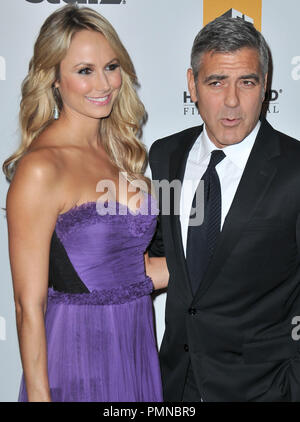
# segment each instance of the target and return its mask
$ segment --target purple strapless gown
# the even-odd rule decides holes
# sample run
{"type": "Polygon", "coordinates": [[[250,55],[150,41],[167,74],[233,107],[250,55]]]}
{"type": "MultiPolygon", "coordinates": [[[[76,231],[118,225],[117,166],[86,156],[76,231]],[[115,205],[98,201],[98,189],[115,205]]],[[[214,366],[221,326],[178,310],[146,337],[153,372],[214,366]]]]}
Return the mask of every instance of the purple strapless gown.
{"type": "MultiPolygon", "coordinates": [[[[52,401],[95,402],[162,402],[162,390],[158,356],[154,332],[151,293],[153,289],[152,281],[145,273],[143,255],[155,231],[158,211],[155,199],[150,195],[146,195],[138,212],[133,213],[125,205],[118,203],[88,202],[75,207],[64,213],[59,215],[52,238],[50,250],[48,302],[45,320],[47,342],[48,374],[52,401]]],[[[28,401],[23,373],[19,395],[19,402],[28,401]]]]}

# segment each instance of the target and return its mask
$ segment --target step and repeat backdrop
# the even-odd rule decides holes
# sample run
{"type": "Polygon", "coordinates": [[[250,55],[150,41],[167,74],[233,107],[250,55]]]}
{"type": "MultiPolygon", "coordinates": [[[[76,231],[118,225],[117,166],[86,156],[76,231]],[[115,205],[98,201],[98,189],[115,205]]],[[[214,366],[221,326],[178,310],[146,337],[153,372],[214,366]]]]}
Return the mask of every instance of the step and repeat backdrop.
{"type": "MultiPolygon", "coordinates": [[[[299,29],[300,7],[299,0],[94,0],[79,0],[77,5],[90,7],[101,13],[112,23],[130,54],[136,69],[140,84],[139,93],[148,113],[148,120],[143,131],[143,141],[149,148],[156,139],[186,128],[202,123],[195,106],[191,101],[187,88],[186,73],[190,63],[190,52],[194,37],[206,23],[223,14],[250,21],[263,33],[272,51],[273,69],[272,82],[268,90],[266,107],[268,120],[276,128],[300,140],[299,110],[300,94],[300,36],[299,29]]],[[[19,142],[18,116],[21,83],[27,72],[29,61],[32,55],[34,41],[43,22],[49,14],[71,1],[65,0],[2,0],[0,6],[0,148],[1,164],[16,148],[19,142]]],[[[19,385],[22,371],[17,336],[11,274],[9,261],[7,228],[5,213],[1,208],[0,231],[0,258],[1,262],[0,295],[0,401],[17,401],[19,385]]],[[[166,294],[162,293],[154,298],[155,319],[158,345],[160,346],[164,329],[164,311],[166,294]]],[[[0,208],[5,207],[8,184],[3,174],[0,180],[0,208]]]]}

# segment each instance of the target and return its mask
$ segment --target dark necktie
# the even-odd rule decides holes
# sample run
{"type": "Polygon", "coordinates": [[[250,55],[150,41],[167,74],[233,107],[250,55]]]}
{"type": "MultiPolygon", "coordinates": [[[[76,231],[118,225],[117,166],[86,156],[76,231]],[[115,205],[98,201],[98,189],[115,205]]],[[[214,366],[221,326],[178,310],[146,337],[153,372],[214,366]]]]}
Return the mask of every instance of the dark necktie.
{"type": "MultiPolygon", "coordinates": [[[[193,217],[192,211],[190,215],[190,222],[188,231],[186,257],[188,269],[192,285],[193,293],[195,293],[205,273],[213,253],[221,227],[221,190],[219,178],[215,168],[225,157],[223,150],[214,150],[211,154],[210,162],[201,180],[204,180],[204,197],[200,198],[200,206],[204,207],[204,218],[202,224],[198,225],[191,225],[193,217]]],[[[201,183],[200,181],[193,199],[192,209],[195,210],[201,194],[201,183]]]]}

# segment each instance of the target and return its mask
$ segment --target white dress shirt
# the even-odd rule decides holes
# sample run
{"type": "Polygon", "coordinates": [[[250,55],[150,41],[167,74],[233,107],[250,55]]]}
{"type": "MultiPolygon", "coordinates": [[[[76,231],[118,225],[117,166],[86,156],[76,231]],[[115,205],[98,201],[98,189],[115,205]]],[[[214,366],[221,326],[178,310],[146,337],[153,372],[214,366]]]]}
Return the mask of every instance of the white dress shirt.
{"type": "MultiPolygon", "coordinates": [[[[186,255],[186,248],[189,218],[193,199],[195,192],[200,181],[209,164],[210,156],[212,151],[218,149],[209,138],[204,124],[203,130],[195,142],[189,153],[185,170],[180,201],[180,217],[183,246],[186,255]]],[[[234,197],[255,140],[260,127],[261,122],[259,121],[252,131],[242,142],[221,148],[227,156],[215,167],[220,181],[221,189],[221,229],[234,197]]]]}

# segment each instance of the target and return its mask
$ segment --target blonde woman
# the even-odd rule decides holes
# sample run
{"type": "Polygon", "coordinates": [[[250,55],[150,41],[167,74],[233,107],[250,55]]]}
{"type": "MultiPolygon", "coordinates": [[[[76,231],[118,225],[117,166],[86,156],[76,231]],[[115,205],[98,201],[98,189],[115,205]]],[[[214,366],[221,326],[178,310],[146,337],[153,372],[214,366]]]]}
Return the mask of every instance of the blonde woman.
{"type": "Polygon", "coordinates": [[[164,258],[148,258],[144,253],[155,231],[157,215],[154,198],[146,191],[150,184],[144,173],[146,162],[146,150],[137,137],[145,111],[135,91],[136,76],[129,56],[110,23],[92,9],[65,6],[48,17],[41,29],[36,42],[28,74],[23,83],[20,115],[22,142],[18,150],[3,163],[3,171],[11,182],[6,202],[10,259],[14,289],[17,325],[23,371],[18,401],[162,401],[160,373],[152,320],[151,290],[166,286],[168,275],[164,258]],[[147,265],[147,276],[145,272],[144,258],[147,265]],[[145,189],[135,187],[137,182],[145,189]]]}

